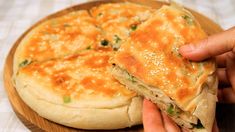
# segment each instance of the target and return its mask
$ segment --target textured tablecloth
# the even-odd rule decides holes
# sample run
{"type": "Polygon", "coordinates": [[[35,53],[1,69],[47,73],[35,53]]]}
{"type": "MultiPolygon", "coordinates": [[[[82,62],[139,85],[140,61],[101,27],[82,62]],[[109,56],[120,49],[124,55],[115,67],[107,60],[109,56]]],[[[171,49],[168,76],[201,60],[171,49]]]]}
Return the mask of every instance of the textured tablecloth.
{"type": "MultiPolygon", "coordinates": [[[[82,3],[86,2],[88,0],[0,0],[0,131],[4,131],[8,132],[15,131],[19,132],[20,131],[29,131],[19,120],[14,113],[9,103],[3,84],[3,76],[2,78],[3,70],[3,66],[7,55],[9,51],[13,44],[22,33],[34,23],[47,15],[64,8],[75,4],[82,3]]],[[[235,0],[178,0],[179,3],[183,3],[184,5],[197,11],[207,16],[216,22],[220,25],[225,29],[227,29],[235,25],[235,0]]]]}

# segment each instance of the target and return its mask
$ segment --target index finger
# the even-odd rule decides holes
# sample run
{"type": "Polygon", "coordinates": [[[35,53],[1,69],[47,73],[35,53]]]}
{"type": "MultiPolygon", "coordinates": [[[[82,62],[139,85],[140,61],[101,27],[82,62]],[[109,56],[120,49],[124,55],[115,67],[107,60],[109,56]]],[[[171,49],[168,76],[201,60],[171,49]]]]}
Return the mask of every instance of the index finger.
{"type": "Polygon", "coordinates": [[[176,123],[171,119],[163,112],[162,113],[163,119],[165,128],[167,132],[181,132],[180,128],[176,125],[176,123]]]}
{"type": "Polygon", "coordinates": [[[164,124],[163,124],[161,115],[160,111],[157,106],[150,101],[146,99],[144,99],[143,104],[143,119],[144,131],[147,132],[154,132],[156,131],[161,132],[165,132],[164,124]]]}
{"type": "Polygon", "coordinates": [[[183,57],[188,58],[188,59],[198,61],[206,59],[210,57],[222,54],[229,51],[233,51],[235,54],[235,27],[232,28],[226,31],[210,36],[206,39],[199,42],[195,44],[191,44],[182,46],[179,51],[183,57]]]}

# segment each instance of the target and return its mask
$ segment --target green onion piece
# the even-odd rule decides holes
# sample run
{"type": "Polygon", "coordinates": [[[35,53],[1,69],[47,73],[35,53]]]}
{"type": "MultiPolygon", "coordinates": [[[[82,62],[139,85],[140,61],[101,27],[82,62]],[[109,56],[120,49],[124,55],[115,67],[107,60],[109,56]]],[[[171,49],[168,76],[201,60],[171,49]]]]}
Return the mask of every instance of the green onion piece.
{"type": "Polygon", "coordinates": [[[185,15],[181,17],[186,20],[186,21],[189,25],[193,25],[194,24],[194,20],[189,16],[188,15],[185,15]]]}
{"type": "Polygon", "coordinates": [[[121,39],[118,35],[114,35],[114,39],[115,43],[119,43],[121,40],[121,39]]]}
{"type": "Polygon", "coordinates": [[[64,103],[70,103],[71,101],[71,97],[69,96],[64,96],[63,99],[64,103]]]}
{"type": "Polygon", "coordinates": [[[51,26],[55,26],[59,23],[55,20],[51,21],[51,26]]]}
{"type": "Polygon", "coordinates": [[[130,27],[132,31],[135,31],[137,28],[137,24],[132,24],[130,27]]]}
{"type": "Polygon", "coordinates": [[[202,76],[204,72],[202,71],[200,71],[197,76],[197,80],[200,76],[202,76]]]}
{"type": "Polygon", "coordinates": [[[91,46],[89,46],[85,48],[87,49],[85,50],[90,50],[91,48],[91,46]]]}
{"type": "Polygon", "coordinates": [[[40,32],[43,34],[49,34],[49,32],[45,31],[40,32]]]}
{"type": "Polygon", "coordinates": [[[99,16],[103,15],[104,14],[100,12],[98,15],[99,16]]]}
{"type": "Polygon", "coordinates": [[[107,46],[109,43],[109,41],[105,39],[101,41],[101,45],[103,46],[107,46]]]}
{"type": "Polygon", "coordinates": [[[127,79],[134,83],[137,81],[133,78],[135,77],[131,75],[127,72],[129,78],[127,79]]]}
{"type": "Polygon", "coordinates": [[[31,63],[31,62],[26,59],[27,60],[22,61],[19,65],[19,67],[23,67],[31,63]]]}
{"type": "Polygon", "coordinates": [[[175,111],[174,112],[174,107],[171,103],[169,107],[168,105],[167,112],[168,114],[173,115],[175,111]]]}
{"type": "Polygon", "coordinates": [[[71,25],[66,23],[62,26],[67,27],[71,27],[71,25]]]}
{"type": "Polygon", "coordinates": [[[132,77],[131,75],[131,80],[134,84],[136,82],[133,75],[132,77]]]}

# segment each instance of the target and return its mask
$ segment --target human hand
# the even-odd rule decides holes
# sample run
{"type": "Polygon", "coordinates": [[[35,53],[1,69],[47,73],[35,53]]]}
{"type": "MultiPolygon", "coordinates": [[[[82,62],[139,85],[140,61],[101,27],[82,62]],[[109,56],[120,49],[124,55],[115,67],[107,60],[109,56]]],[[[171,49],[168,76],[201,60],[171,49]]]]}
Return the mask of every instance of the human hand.
{"type": "MultiPolygon", "coordinates": [[[[161,112],[160,111],[158,107],[150,101],[146,99],[144,99],[143,104],[143,119],[144,131],[147,132],[179,132],[184,131],[182,132],[187,132],[188,130],[183,129],[182,131],[165,113],[161,112]]],[[[215,121],[213,128],[213,132],[218,132],[218,128],[215,121]]]]}
{"type": "Polygon", "coordinates": [[[191,44],[187,45],[181,47],[179,51],[180,52],[182,56],[191,60],[198,61],[206,59],[211,57],[215,57],[216,58],[216,62],[218,66],[217,73],[219,79],[219,83],[218,98],[220,102],[233,103],[235,103],[235,27],[234,27],[230,29],[221,33],[220,33],[210,36],[206,39],[195,44],[191,44]]]}
{"type": "MultiPolygon", "coordinates": [[[[216,62],[218,66],[217,72],[220,84],[220,88],[218,94],[219,101],[226,102],[235,103],[235,27],[224,32],[217,34],[213,35],[202,41],[195,44],[191,44],[183,46],[179,50],[182,55],[186,58],[191,60],[198,61],[206,59],[212,57],[216,57],[216,62]]],[[[163,132],[167,131],[172,132],[176,132],[181,131],[179,127],[169,118],[168,118],[166,114],[160,112],[157,106],[145,99],[143,103],[143,121],[145,132],[155,132],[153,131],[163,132]]],[[[218,130],[216,123],[214,123],[213,132],[217,132],[218,130]]],[[[185,131],[187,130],[182,130],[185,131]]]]}
{"type": "Polygon", "coordinates": [[[144,131],[147,132],[180,132],[180,130],[178,126],[165,114],[161,112],[160,111],[158,107],[150,101],[146,99],[144,99],[143,104],[143,119],[144,131]]]}

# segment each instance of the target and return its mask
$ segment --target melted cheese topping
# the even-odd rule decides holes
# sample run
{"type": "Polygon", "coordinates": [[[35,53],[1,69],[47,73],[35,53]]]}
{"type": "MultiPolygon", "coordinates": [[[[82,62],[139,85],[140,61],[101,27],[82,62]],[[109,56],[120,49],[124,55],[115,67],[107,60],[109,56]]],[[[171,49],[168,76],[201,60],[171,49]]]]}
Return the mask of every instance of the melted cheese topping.
{"type": "Polygon", "coordinates": [[[90,97],[94,98],[98,96],[102,96],[102,98],[109,98],[119,96],[128,97],[128,98],[132,97],[136,95],[135,93],[128,90],[115,79],[113,78],[111,74],[108,70],[111,66],[108,61],[112,52],[103,52],[91,50],[88,50],[76,55],[69,56],[62,59],[52,60],[41,63],[33,63],[26,67],[20,68],[20,73],[22,73],[31,76],[37,80],[44,85],[48,85],[44,88],[49,88],[59,94],[63,96],[72,96],[73,98],[82,99],[85,97],[90,97]]]}
{"type": "Polygon", "coordinates": [[[55,18],[45,22],[38,27],[33,33],[27,42],[24,46],[24,49],[22,57],[27,59],[33,61],[40,61],[47,60],[51,58],[56,58],[60,57],[77,52],[78,50],[85,49],[86,47],[94,45],[94,43],[96,43],[97,36],[100,34],[98,29],[95,26],[95,20],[91,17],[89,15],[87,11],[74,11],[63,16],[55,18]]]}
{"type": "Polygon", "coordinates": [[[98,7],[95,7],[91,9],[91,15],[95,18],[97,22],[104,32],[103,37],[113,43],[117,43],[117,36],[122,40],[128,37],[130,33],[133,29],[132,30],[132,26],[137,26],[142,22],[148,19],[152,14],[153,10],[149,7],[141,6],[136,4],[128,3],[122,3],[118,4],[104,4],[98,7]]]}
{"type": "Polygon", "coordinates": [[[165,6],[156,12],[154,16],[140,26],[136,31],[132,33],[129,39],[123,44],[121,46],[115,57],[114,61],[117,65],[126,70],[131,74],[141,80],[148,85],[153,86],[160,89],[175,101],[179,106],[183,106],[195,97],[200,91],[200,85],[205,82],[206,78],[214,69],[214,64],[208,61],[203,63],[199,63],[191,62],[181,57],[178,51],[179,47],[185,44],[195,42],[199,40],[203,39],[207,36],[196,21],[195,21],[191,15],[186,12],[177,9],[173,7],[169,7],[165,6]]]}

